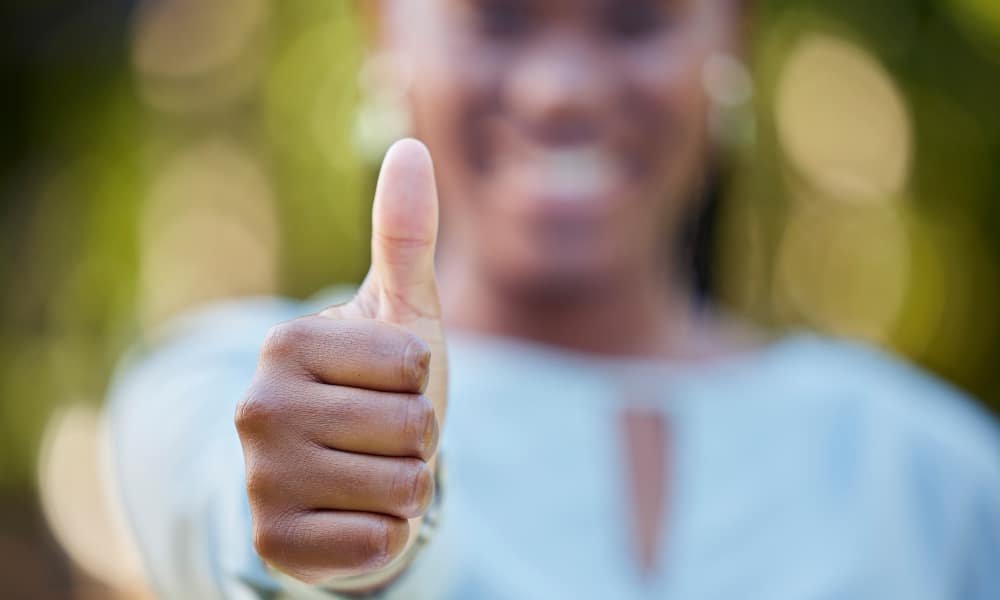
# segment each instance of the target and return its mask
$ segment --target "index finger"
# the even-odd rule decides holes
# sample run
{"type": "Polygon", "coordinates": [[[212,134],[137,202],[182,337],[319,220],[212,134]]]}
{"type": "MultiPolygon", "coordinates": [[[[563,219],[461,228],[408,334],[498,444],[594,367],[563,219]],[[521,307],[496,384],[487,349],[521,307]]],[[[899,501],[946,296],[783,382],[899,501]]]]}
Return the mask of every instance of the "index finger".
{"type": "Polygon", "coordinates": [[[333,319],[317,315],[311,315],[276,325],[269,333],[261,352],[262,364],[275,365],[288,369],[298,369],[323,383],[387,392],[410,393],[423,393],[429,374],[430,351],[426,343],[413,333],[401,326],[372,319],[333,319]]]}

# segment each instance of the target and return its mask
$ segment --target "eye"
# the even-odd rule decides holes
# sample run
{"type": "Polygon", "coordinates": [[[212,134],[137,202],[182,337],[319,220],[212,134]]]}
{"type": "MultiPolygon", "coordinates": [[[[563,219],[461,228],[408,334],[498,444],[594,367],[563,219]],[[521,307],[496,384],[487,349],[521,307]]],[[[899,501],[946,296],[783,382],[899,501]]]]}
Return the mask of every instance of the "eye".
{"type": "Polygon", "coordinates": [[[658,32],[669,24],[667,11],[662,2],[655,2],[651,0],[641,0],[635,1],[620,0],[607,3],[604,16],[605,20],[605,26],[609,33],[617,37],[628,39],[641,38],[658,32]]]}
{"type": "Polygon", "coordinates": [[[501,38],[517,37],[524,34],[530,29],[532,22],[532,17],[528,3],[523,0],[478,0],[475,4],[476,19],[482,32],[490,36],[501,38]]]}

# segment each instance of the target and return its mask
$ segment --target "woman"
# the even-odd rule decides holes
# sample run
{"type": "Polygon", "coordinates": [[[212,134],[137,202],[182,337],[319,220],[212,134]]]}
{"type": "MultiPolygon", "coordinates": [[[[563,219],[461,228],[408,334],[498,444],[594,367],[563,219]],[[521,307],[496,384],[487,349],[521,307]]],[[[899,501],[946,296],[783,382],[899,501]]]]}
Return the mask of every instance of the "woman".
{"type": "Polygon", "coordinates": [[[432,0],[371,3],[380,49],[397,68],[420,142],[402,141],[389,151],[380,176],[373,217],[372,270],[357,294],[334,306],[258,301],[227,305],[191,318],[167,341],[123,372],[112,406],[119,478],[135,535],[160,594],[173,598],[253,597],[526,598],[998,598],[1000,592],[1000,446],[993,424],[950,389],[872,350],[808,336],[772,341],[698,307],[686,244],[688,225],[698,213],[712,151],[702,79],[706,62],[737,50],[744,8],[730,0],[432,0]]]}

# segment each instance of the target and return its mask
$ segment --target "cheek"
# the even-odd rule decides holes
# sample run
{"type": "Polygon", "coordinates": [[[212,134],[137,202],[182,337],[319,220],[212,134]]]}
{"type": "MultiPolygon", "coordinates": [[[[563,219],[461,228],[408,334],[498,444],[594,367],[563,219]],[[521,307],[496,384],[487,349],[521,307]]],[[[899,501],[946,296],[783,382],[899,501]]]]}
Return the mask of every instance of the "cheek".
{"type": "Polygon", "coordinates": [[[507,248],[504,254],[493,259],[523,266],[541,262],[594,264],[630,262],[662,245],[665,232],[673,231],[696,199],[704,157],[707,153],[706,99],[701,80],[704,53],[690,47],[668,44],[618,55],[613,61],[619,74],[612,84],[618,89],[595,117],[612,124],[613,131],[624,131],[640,167],[641,189],[582,247],[569,243],[555,245],[553,236],[532,230],[516,219],[507,219],[492,203],[498,182],[490,178],[490,143],[488,123],[499,116],[513,118],[504,102],[512,61],[500,51],[486,51],[460,36],[443,37],[422,47],[413,66],[416,74],[410,92],[415,132],[430,148],[434,156],[441,198],[443,227],[467,241],[467,248],[507,248]],[[560,248],[566,251],[565,261],[552,253],[560,248]],[[539,262],[539,254],[549,258],[539,262]]]}
{"type": "Polygon", "coordinates": [[[632,114],[644,132],[645,165],[648,170],[650,202],[658,204],[666,224],[670,225],[689,209],[688,205],[696,200],[706,158],[710,152],[708,130],[708,101],[702,82],[702,66],[708,53],[701,48],[675,49],[656,48],[631,57],[629,65],[632,114]],[[665,61],[664,56],[674,56],[665,61]]]}
{"type": "Polygon", "coordinates": [[[642,126],[659,146],[660,152],[655,153],[660,157],[658,166],[661,170],[664,166],[677,158],[677,153],[698,145],[700,140],[704,139],[707,123],[707,99],[702,82],[702,69],[707,53],[696,48],[673,48],[665,45],[650,48],[629,57],[628,66],[629,80],[628,84],[634,103],[642,106],[634,114],[650,121],[642,126]]]}

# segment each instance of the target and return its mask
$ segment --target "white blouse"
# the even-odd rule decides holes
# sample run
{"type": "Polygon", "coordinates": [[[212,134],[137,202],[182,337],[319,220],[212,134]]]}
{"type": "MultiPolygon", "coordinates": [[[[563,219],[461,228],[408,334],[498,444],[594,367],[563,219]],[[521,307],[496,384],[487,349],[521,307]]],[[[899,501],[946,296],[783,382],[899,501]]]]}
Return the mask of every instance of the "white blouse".
{"type": "MultiPolygon", "coordinates": [[[[952,388],[871,348],[809,335],[793,336],[744,358],[701,366],[600,359],[518,341],[450,334],[450,397],[442,444],[446,468],[439,529],[405,574],[378,597],[409,599],[734,599],[1000,599],[1000,435],[993,420],[952,388]],[[631,506],[619,414],[638,397],[647,409],[661,412],[671,431],[666,477],[669,482],[657,567],[651,576],[640,571],[633,555],[631,506]]],[[[117,480],[132,530],[153,584],[162,597],[179,599],[331,597],[325,592],[272,579],[252,548],[241,451],[233,424],[234,408],[250,381],[265,331],[273,324],[317,309],[317,305],[262,299],[220,305],[180,321],[153,346],[135,351],[121,366],[109,402],[117,480]]]]}

